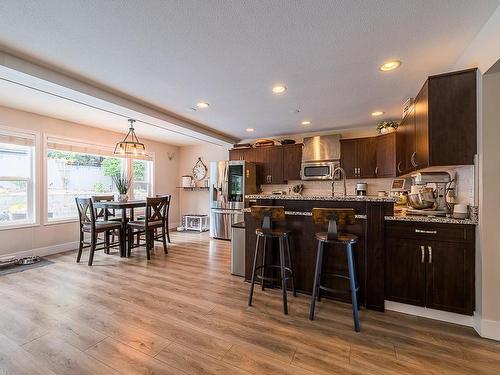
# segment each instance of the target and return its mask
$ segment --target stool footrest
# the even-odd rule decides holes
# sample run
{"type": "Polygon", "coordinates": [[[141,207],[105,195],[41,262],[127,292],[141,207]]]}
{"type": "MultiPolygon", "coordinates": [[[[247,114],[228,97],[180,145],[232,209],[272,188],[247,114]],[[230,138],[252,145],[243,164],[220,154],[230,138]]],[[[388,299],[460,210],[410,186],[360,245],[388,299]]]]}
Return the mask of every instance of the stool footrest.
{"type": "MultiPolygon", "coordinates": [[[[348,289],[337,289],[326,287],[321,285],[320,284],[319,289],[329,292],[334,293],[339,293],[350,294],[352,290],[348,289]]],[[[359,287],[356,287],[355,290],[357,292],[359,291],[359,287]]]]}

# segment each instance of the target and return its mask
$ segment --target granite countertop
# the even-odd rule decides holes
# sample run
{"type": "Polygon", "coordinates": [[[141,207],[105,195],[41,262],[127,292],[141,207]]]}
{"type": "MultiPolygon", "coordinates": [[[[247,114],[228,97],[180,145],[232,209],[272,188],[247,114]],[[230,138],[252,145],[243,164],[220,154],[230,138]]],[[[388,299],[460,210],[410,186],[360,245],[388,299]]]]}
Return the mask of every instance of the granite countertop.
{"type": "MultiPolygon", "coordinates": [[[[285,211],[285,215],[290,216],[312,216],[312,212],[308,211],[285,211]]],[[[365,215],[360,215],[356,214],[355,217],[357,219],[365,219],[368,217],[365,215]]],[[[245,212],[249,212],[251,211],[250,208],[246,208],[241,211],[245,212]]]]}
{"type": "Polygon", "coordinates": [[[245,198],[248,199],[263,199],[286,200],[302,200],[307,201],[311,200],[318,201],[345,201],[368,202],[395,202],[395,198],[389,197],[367,196],[354,196],[356,195],[339,196],[311,195],[307,196],[297,195],[284,195],[262,194],[255,195],[246,195],[245,198]]]}
{"type": "Polygon", "coordinates": [[[477,221],[469,219],[458,219],[450,217],[438,217],[414,215],[407,215],[398,214],[391,216],[385,216],[385,220],[390,221],[404,221],[413,222],[436,223],[455,224],[478,225],[477,221]]]}

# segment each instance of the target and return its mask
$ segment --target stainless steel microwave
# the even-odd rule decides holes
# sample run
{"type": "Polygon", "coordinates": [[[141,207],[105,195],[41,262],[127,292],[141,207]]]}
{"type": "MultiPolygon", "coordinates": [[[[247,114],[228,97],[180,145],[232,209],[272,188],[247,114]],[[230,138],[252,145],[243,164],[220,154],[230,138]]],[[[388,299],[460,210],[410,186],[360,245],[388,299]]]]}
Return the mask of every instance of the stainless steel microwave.
{"type": "Polygon", "coordinates": [[[324,162],[302,162],[301,172],[301,176],[302,180],[332,180],[335,168],[340,166],[340,161],[326,161],[324,162]]]}

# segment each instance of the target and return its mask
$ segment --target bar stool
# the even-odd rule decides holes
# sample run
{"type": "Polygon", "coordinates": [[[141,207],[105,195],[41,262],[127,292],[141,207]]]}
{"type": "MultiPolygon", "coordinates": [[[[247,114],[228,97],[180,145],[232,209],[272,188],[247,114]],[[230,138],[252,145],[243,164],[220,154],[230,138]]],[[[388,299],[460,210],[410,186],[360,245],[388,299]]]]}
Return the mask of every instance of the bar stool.
{"type": "Polygon", "coordinates": [[[293,268],[289,242],[291,231],[282,229],[272,229],[272,222],[285,221],[285,212],[283,206],[251,206],[251,216],[262,221],[261,228],[256,228],[256,244],[252,270],[251,285],[249,296],[248,305],[251,306],[252,302],[255,280],[256,278],[261,280],[261,286],[263,291],[265,288],[265,281],[281,281],[282,292],[283,296],[283,310],[284,314],[288,314],[287,297],[287,280],[291,279],[293,295],[296,296],[293,268]],[[279,253],[280,265],[271,264],[271,265],[266,264],[266,250],[268,239],[274,240],[273,239],[277,238],[279,242],[279,253]],[[272,277],[265,277],[265,271],[267,268],[276,269],[280,269],[280,276],[276,278],[272,277]],[[263,238],[262,264],[257,265],[257,261],[260,245],[260,238],[263,238]],[[285,247],[287,252],[289,267],[285,266],[285,247]],[[261,269],[261,275],[255,274],[261,269]]]}
{"type": "Polygon", "coordinates": [[[336,244],[345,245],[347,253],[348,271],[348,275],[333,273],[323,275],[328,276],[337,277],[349,280],[351,299],[353,311],[354,327],[356,332],[360,332],[360,326],[359,322],[357,293],[359,289],[356,279],[356,273],[352,245],[358,242],[358,236],[346,233],[339,233],[337,230],[337,225],[351,225],[355,223],[355,209],[313,208],[312,213],[314,224],[328,224],[328,231],[324,232],[316,233],[315,237],[318,241],[318,247],[316,265],[310,309],[309,319],[313,321],[314,317],[316,299],[320,301],[321,290],[332,292],[346,292],[335,289],[329,288],[321,284],[321,280],[323,263],[324,244],[336,244]]]}

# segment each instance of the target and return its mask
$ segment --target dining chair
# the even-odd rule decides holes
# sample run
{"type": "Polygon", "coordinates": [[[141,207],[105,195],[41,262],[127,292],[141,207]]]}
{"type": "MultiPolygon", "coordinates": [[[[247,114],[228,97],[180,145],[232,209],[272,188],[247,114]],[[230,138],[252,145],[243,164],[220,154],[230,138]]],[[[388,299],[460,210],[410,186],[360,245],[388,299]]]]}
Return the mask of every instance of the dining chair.
{"type": "MultiPolygon", "coordinates": [[[[166,214],[165,225],[165,229],[168,243],[171,243],[170,235],[169,230],[169,212],[171,201],[172,195],[168,194],[157,194],[156,197],[163,197],[167,198],[166,214]]],[[[139,220],[144,220],[144,216],[143,215],[138,217],[139,220]]],[[[157,230],[155,230],[155,239],[157,236],[157,230]]]]}
{"type": "Polygon", "coordinates": [[[167,198],[166,214],[165,225],[165,229],[168,243],[171,243],[170,235],[169,230],[169,212],[172,196],[171,194],[163,195],[157,194],[156,197],[163,197],[167,198]]]}
{"type": "Polygon", "coordinates": [[[130,257],[132,248],[136,248],[142,245],[146,245],[146,251],[147,259],[150,260],[150,251],[154,246],[154,239],[161,239],[163,243],[164,253],[168,255],[167,242],[167,237],[165,228],[166,214],[168,203],[168,197],[148,197],[146,200],[146,206],[144,218],[143,220],[136,220],[128,222],[127,225],[128,239],[127,256],[130,257]],[[145,242],[141,244],[141,234],[145,234],[145,242]],[[134,236],[137,236],[137,241],[134,245],[134,236]],[[155,235],[155,231],[159,231],[159,234],[155,235]]]}
{"type": "Polygon", "coordinates": [[[88,266],[92,266],[95,251],[103,249],[109,253],[109,248],[114,247],[121,246],[121,241],[125,238],[121,234],[122,227],[120,222],[114,221],[98,221],[96,217],[96,212],[91,198],[79,198],[75,198],[78,211],[80,232],[79,248],[77,258],[77,262],[80,262],[83,250],[86,248],[90,248],[90,253],[88,262],[88,266]],[[98,233],[105,233],[108,238],[110,231],[118,230],[120,232],[119,243],[106,241],[102,242],[98,242],[98,233]],[[85,233],[90,234],[90,242],[85,241],[85,233]]]}
{"type": "MultiPolygon", "coordinates": [[[[106,216],[108,221],[115,221],[122,222],[122,218],[116,215],[116,209],[97,208],[96,211],[96,220],[101,221],[106,220],[106,216]]],[[[97,195],[91,197],[93,202],[110,202],[114,201],[114,195],[97,195]]],[[[111,242],[115,242],[115,230],[111,234],[111,242]]],[[[109,235],[105,234],[104,240],[108,242],[110,241],[109,235]]],[[[105,250],[106,253],[109,253],[109,251],[105,250]]]]}

